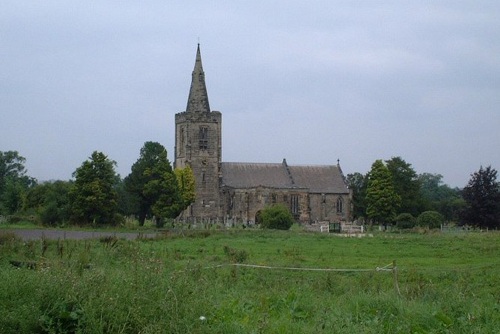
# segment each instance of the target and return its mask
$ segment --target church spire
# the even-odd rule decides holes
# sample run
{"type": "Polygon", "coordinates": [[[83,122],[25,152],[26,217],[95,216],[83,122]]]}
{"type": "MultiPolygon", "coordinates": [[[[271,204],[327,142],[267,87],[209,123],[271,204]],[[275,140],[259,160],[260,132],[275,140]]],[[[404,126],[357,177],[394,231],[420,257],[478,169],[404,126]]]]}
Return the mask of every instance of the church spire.
{"type": "Polygon", "coordinates": [[[200,44],[198,43],[197,51],[194,69],[192,73],[192,80],[187,104],[186,111],[189,112],[210,112],[210,109],[205,81],[204,71],[202,65],[200,49],[200,44]]]}

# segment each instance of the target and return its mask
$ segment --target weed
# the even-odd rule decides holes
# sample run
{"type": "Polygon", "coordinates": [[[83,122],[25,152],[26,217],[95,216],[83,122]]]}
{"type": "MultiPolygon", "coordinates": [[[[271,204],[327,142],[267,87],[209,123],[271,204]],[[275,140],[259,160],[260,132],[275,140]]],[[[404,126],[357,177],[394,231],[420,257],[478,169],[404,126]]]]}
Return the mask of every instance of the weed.
{"type": "Polygon", "coordinates": [[[53,305],[47,307],[47,308],[39,319],[40,329],[40,333],[76,333],[80,327],[80,321],[83,316],[83,312],[76,302],[70,301],[61,301],[53,305]]]}
{"type": "Polygon", "coordinates": [[[106,236],[100,238],[99,241],[104,244],[106,248],[108,248],[112,249],[116,247],[118,242],[118,238],[115,236],[106,236]]]}
{"type": "Polygon", "coordinates": [[[224,245],[223,249],[224,253],[228,258],[230,262],[235,263],[243,263],[248,259],[249,255],[247,251],[234,249],[225,245],[224,245]]]}
{"type": "Polygon", "coordinates": [[[19,238],[12,232],[8,232],[0,231],[0,245],[7,245],[16,241],[19,241],[19,238]]]}
{"type": "Polygon", "coordinates": [[[252,332],[287,333],[329,332],[334,333],[493,333],[500,327],[499,310],[500,260],[492,255],[500,251],[500,234],[466,234],[459,237],[436,234],[417,234],[385,235],[364,240],[295,232],[247,230],[236,233],[211,230],[209,236],[194,233],[189,237],[180,235],[147,241],[84,240],[47,241],[47,248],[41,252],[39,241],[30,243],[4,237],[0,244],[0,333],[98,332],[151,333],[248,333],[252,332]],[[285,270],[278,268],[295,266],[299,260],[302,268],[374,268],[370,271],[352,272],[336,272],[285,270]],[[398,260],[398,277],[401,296],[395,291],[392,272],[374,270],[394,260],[398,260]],[[251,259],[252,263],[275,268],[270,269],[235,266],[218,266],[221,262],[242,263],[251,259]],[[36,270],[20,269],[10,264],[9,260],[36,264],[36,270]]]}

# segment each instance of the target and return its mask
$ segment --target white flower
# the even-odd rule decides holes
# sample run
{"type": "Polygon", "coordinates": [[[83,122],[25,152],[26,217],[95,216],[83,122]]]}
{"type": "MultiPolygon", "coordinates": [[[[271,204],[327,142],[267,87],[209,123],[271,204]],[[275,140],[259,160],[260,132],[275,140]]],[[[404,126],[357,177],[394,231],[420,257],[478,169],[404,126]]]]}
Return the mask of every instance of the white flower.
{"type": "Polygon", "coordinates": [[[204,316],[200,316],[199,319],[201,321],[206,321],[206,317],[204,316]]]}

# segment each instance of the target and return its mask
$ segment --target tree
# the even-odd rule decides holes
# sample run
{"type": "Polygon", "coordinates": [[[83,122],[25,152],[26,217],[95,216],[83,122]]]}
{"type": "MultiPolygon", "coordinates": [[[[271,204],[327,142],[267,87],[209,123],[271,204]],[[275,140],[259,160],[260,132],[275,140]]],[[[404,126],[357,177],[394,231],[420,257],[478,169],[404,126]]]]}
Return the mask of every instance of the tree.
{"type": "Polygon", "coordinates": [[[422,199],[422,205],[425,211],[436,211],[442,214],[447,221],[456,221],[459,219],[459,215],[465,206],[465,202],[462,197],[458,188],[452,189],[442,181],[443,176],[439,174],[424,173],[419,175],[420,187],[420,191],[422,199]]]}
{"type": "Polygon", "coordinates": [[[120,179],[116,185],[115,188],[117,192],[118,200],[118,212],[125,216],[135,215],[138,211],[138,201],[136,197],[131,193],[127,190],[124,179],[120,179]]]}
{"type": "Polygon", "coordinates": [[[396,215],[396,211],[400,204],[400,197],[395,191],[393,185],[391,173],[381,160],[376,160],[372,165],[368,178],[367,190],[366,194],[367,212],[368,217],[374,221],[385,225],[389,223],[392,223],[396,215]]]}
{"type": "Polygon", "coordinates": [[[347,181],[349,188],[352,192],[352,200],[353,206],[352,215],[354,219],[366,217],[366,191],[368,179],[368,175],[365,176],[358,172],[347,175],[347,181]]]}
{"type": "Polygon", "coordinates": [[[420,183],[417,174],[409,163],[408,163],[400,157],[393,157],[389,160],[386,160],[386,165],[391,174],[394,189],[401,199],[400,205],[396,213],[410,213],[416,217],[421,211],[422,203],[420,193],[420,183]]]}
{"type": "Polygon", "coordinates": [[[29,190],[26,196],[24,210],[34,210],[39,215],[41,222],[45,225],[52,225],[63,224],[69,220],[70,214],[69,194],[73,185],[71,181],[55,181],[51,182],[45,182],[37,185],[29,190]]]}
{"type": "Polygon", "coordinates": [[[36,184],[36,180],[26,175],[27,172],[24,164],[26,160],[16,151],[8,151],[4,152],[0,151],[0,214],[12,214],[22,209],[24,197],[27,190],[36,184]]]}
{"type": "Polygon", "coordinates": [[[496,181],[497,175],[497,171],[489,166],[484,169],[481,165],[480,170],[470,175],[472,176],[462,193],[466,206],[462,214],[463,223],[482,228],[500,228],[500,184],[496,181]]]}
{"type": "Polygon", "coordinates": [[[444,218],[439,212],[435,211],[425,211],[418,216],[417,221],[417,225],[424,227],[427,227],[431,229],[435,228],[439,228],[444,222],[444,218]]]}
{"type": "Polygon", "coordinates": [[[71,218],[73,222],[86,224],[90,223],[99,225],[108,224],[114,224],[116,220],[115,214],[117,213],[117,194],[115,186],[119,178],[115,172],[116,162],[109,159],[106,155],[101,152],[94,151],[89,159],[83,163],[73,174],[75,178],[74,184],[70,192],[71,214],[71,218]]]}
{"type": "Polygon", "coordinates": [[[409,213],[403,213],[398,215],[395,219],[396,222],[396,226],[401,229],[410,229],[414,227],[416,223],[416,219],[409,213]]]}
{"type": "Polygon", "coordinates": [[[124,180],[127,191],[133,195],[137,204],[137,209],[136,213],[139,218],[139,225],[144,225],[146,217],[154,215],[157,219],[156,223],[161,225],[161,218],[174,218],[182,211],[183,203],[180,195],[177,181],[167,156],[167,151],[162,145],[156,142],[146,142],[140,151],[140,157],[133,165],[130,173],[124,180]]]}
{"type": "Polygon", "coordinates": [[[184,210],[195,201],[196,194],[195,191],[195,178],[192,170],[188,165],[184,168],[176,168],[174,171],[178,184],[178,189],[179,189],[182,202],[181,208],[182,212],[184,210]]]}
{"type": "Polygon", "coordinates": [[[182,211],[182,200],[178,189],[176,177],[169,164],[167,168],[159,168],[158,173],[158,178],[150,181],[144,186],[144,193],[148,198],[155,199],[152,203],[151,210],[155,218],[156,227],[163,227],[163,218],[176,218],[182,211]]]}
{"type": "Polygon", "coordinates": [[[25,190],[26,190],[18,180],[12,178],[8,178],[4,184],[3,192],[0,198],[1,202],[1,211],[6,214],[13,214],[21,210],[22,208],[25,190]]]}
{"type": "Polygon", "coordinates": [[[293,224],[294,220],[292,215],[285,205],[277,204],[265,208],[260,212],[261,226],[264,228],[273,229],[288,230],[293,224]]]}

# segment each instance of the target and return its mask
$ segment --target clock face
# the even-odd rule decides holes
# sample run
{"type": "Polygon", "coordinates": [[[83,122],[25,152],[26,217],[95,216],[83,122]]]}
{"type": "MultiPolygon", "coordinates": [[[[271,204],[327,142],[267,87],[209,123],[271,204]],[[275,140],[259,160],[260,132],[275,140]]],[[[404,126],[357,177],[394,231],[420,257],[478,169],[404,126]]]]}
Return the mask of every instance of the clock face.
{"type": "Polygon", "coordinates": [[[204,165],[207,165],[208,163],[209,162],[205,159],[203,159],[201,163],[204,165]]]}

